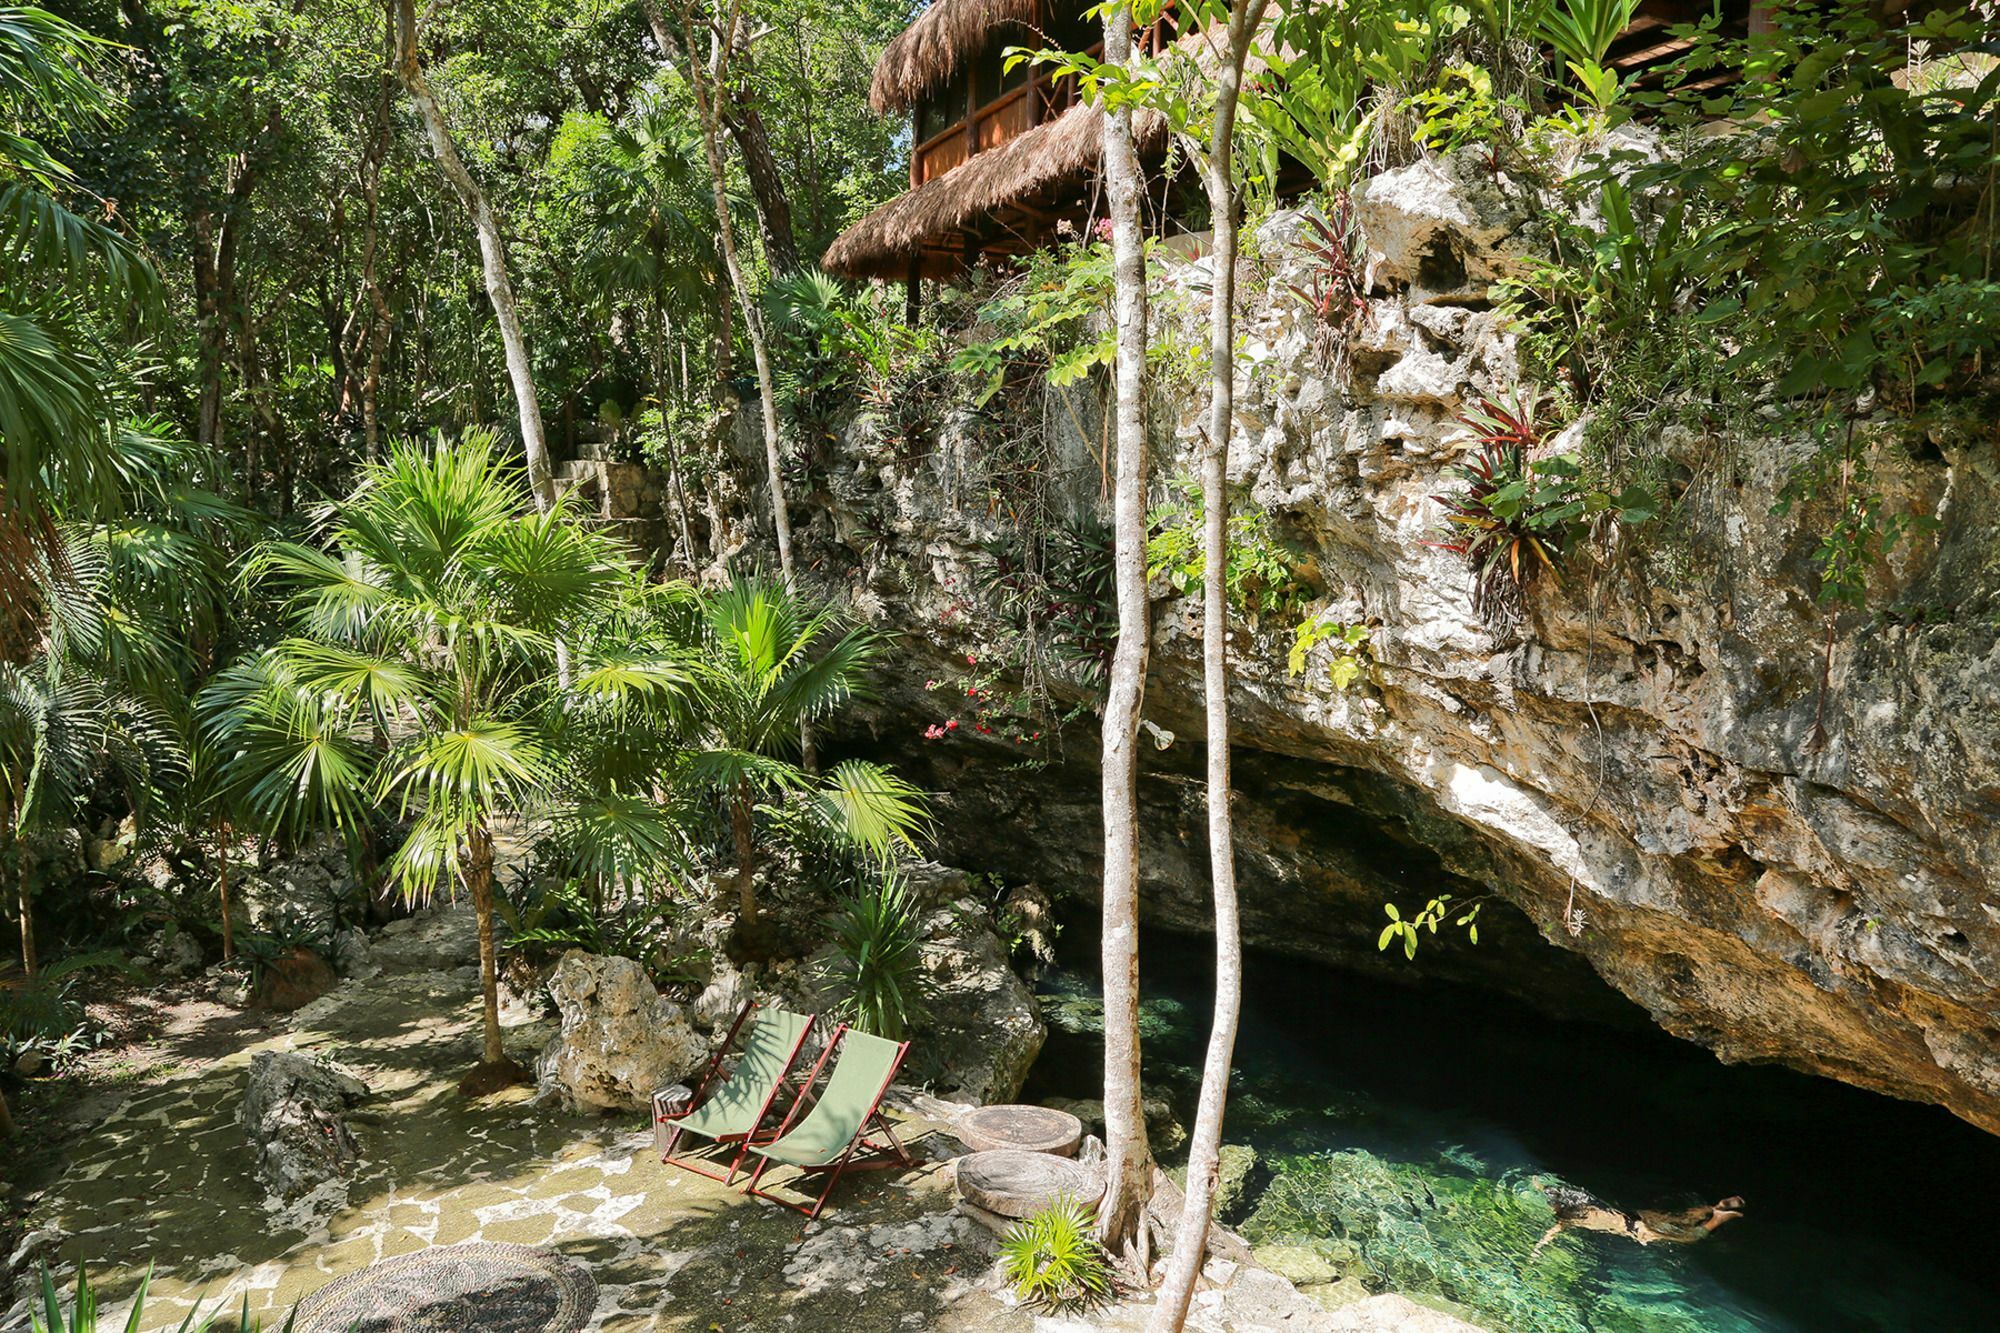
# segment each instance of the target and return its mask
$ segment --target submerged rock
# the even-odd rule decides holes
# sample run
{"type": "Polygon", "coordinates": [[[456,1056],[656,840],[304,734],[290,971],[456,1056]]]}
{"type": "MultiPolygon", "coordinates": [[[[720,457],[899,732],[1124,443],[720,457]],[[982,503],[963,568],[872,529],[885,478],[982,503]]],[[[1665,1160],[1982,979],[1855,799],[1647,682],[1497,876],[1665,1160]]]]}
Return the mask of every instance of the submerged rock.
{"type": "Polygon", "coordinates": [[[255,1151],[257,1175],[273,1198],[289,1204],[328,1181],[347,1176],[360,1159],[359,1149],[344,1116],[368,1095],[367,1086],[342,1066],[290,1052],[261,1052],[253,1057],[238,1117],[255,1151]]]}
{"type": "Polygon", "coordinates": [[[654,1090],[687,1080],[708,1060],[709,1048],[678,1007],[662,998],[641,964],[629,958],[597,956],[573,949],[563,956],[546,986],[561,1015],[561,1032],[545,1046],[536,1064],[537,1082],[577,1110],[645,1110],[654,1090]]]}

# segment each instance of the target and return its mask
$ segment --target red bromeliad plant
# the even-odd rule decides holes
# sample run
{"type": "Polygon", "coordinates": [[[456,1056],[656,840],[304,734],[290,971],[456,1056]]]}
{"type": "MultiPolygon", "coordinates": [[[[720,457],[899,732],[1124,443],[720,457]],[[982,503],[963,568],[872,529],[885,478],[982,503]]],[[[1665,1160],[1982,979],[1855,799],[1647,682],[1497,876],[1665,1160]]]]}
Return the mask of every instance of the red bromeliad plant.
{"type": "Polygon", "coordinates": [[[1537,458],[1545,439],[1535,420],[1535,404],[1510,393],[1501,399],[1484,398],[1459,417],[1473,432],[1478,452],[1452,472],[1466,487],[1456,494],[1432,496],[1446,511],[1444,536],[1427,544],[1462,555],[1475,574],[1474,607],[1479,612],[1518,608],[1521,592],[1543,571],[1561,585],[1561,558],[1592,517],[1609,514],[1626,523],[1641,523],[1658,512],[1653,493],[1635,484],[1616,496],[1584,488],[1578,465],[1568,457],[1537,458]]]}
{"type": "Polygon", "coordinates": [[[1313,310],[1317,321],[1313,344],[1328,361],[1337,362],[1343,357],[1348,336],[1368,319],[1366,258],[1349,196],[1343,191],[1334,197],[1327,220],[1306,213],[1303,219],[1316,235],[1318,240],[1302,239],[1299,248],[1313,260],[1309,284],[1287,284],[1290,291],[1313,310]]]}

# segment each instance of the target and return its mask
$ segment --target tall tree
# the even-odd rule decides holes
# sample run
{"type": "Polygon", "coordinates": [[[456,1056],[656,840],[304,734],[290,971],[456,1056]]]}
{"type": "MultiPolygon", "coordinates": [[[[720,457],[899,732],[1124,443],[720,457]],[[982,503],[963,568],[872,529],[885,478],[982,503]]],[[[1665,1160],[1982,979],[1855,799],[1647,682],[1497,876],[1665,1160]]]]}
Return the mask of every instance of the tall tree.
{"type": "MultiPolygon", "coordinates": [[[[718,234],[726,268],[752,350],[758,385],[775,534],[781,572],[788,585],[794,582],[790,519],[785,491],[775,383],[760,309],[749,284],[739,252],[728,202],[727,172],[721,148],[719,98],[726,88],[741,15],[740,0],[730,0],[720,23],[704,19],[694,0],[679,0],[680,32],[685,71],[695,101],[712,182],[718,234]]],[[[646,11],[663,54],[676,50],[658,0],[645,0],[646,11]]]]}
{"type": "Polygon", "coordinates": [[[390,0],[396,31],[396,73],[425,126],[437,164],[465,206],[476,230],[486,288],[500,330],[507,369],[516,402],[531,492],[538,508],[546,512],[553,506],[555,494],[542,416],[532,374],[532,365],[516,297],[508,274],[506,246],[497,217],[488,197],[466,167],[457,150],[448,124],[422,72],[413,0],[390,0]]]}
{"type": "MultiPolygon", "coordinates": [[[[1118,636],[1111,663],[1102,729],[1102,799],[1104,830],[1102,897],[1102,970],[1105,1016],[1104,1089],[1107,1188],[1097,1216],[1100,1233],[1110,1251],[1127,1259],[1143,1280],[1150,1266],[1145,1206],[1150,1196],[1152,1168],[1140,1081],[1138,962],[1138,737],[1149,651],[1150,611],[1146,586],[1146,427],[1147,291],[1141,208],[1142,179],[1129,100],[1113,99],[1104,109],[1102,154],[1112,232],[1116,340],[1113,519],[1118,636]]],[[[1114,67],[1132,64],[1135,44],[1130,3],[1104,9],[1105,64],[1114,67]]]]}
{"type": "Polygon", "coordinates": [[[1227,481],[1235,366],[1234,311],[1239,203],[1233,155],[1238,99],[1249,45],[1262,20],[1267,0],[1233,0],[1225,12],[1212,15],[1205,34],[1216,73],[1215,100],[1203,170],[1212,224],[1209,423],[1201,470],[1204,513],[1203,653],[1208,831],[1216,957],[1215,1000],[1195,1124],[1190,1143],[1185,1200],[1163,1286],[1148,1324],[1149,1333],[1174,1333],[1183,1326],[1212,1219],[1228,1085],[1241,1006],[1241,945],[1230,805],[1230,722],[1227,689],[1228,596],[1227,589],[1229,499],[1227,481]]]}

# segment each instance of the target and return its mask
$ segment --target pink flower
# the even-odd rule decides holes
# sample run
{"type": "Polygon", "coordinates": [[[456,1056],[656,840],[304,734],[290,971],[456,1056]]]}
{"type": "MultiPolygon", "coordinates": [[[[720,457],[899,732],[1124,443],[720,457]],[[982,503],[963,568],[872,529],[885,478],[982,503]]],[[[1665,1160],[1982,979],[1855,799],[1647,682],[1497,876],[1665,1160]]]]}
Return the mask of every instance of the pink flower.
{"type": "Polygon", "coordinates": [[[945,725],[945,730],[948,731],[956,730],[959,725],[958,719],[951,719],[945,725]]]}
{"type": "Polygon", "coordinates": [[[966,658],[966,662],[968,666],[977,666],[977,658],[969,653],[966,658]]]}
{"type": "Polygon", "coordinates": [[[1112,238],[1113,232],[1113,224],[1111,219],[1107,217],[1097,220],[1094,228],[1097,238],[1101,241],[1109,242],[1112,238]]]}
{"type": "Polygon", "coordinates": [[[928,690],[934,690],[937,686],[937,682],[933,679],[927,679],[925,683],[925,688],[928,690]]]}
{"type": "Polygon", "coordinates": [[[926,740],[935,740],[944,738],[946,734],[946,728],[931,723],[925,730],[923,735],[926,740]]]}

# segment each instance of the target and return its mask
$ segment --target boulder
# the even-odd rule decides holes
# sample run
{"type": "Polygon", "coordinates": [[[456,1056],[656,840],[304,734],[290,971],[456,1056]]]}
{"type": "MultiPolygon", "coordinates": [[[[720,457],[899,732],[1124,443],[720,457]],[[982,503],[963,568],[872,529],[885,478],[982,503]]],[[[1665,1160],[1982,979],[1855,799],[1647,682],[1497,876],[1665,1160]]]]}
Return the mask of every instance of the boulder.
{"type": "Polygon", "coordinates": [[[255,1152],[257,1173],[272,1196],[290,1203],[327,1181],[349,1175],[359,1159],[359,1148],[344,1118],[347,1110],[368,1096],[368,1087],[341,1066],[289,1052],[263,1052],[253,1056],[239,1119],[255,1152]]]}
{"type": "Polygon", "coordinates": [[[934,1087],[942,1097],[980,1105],[1012,1101],[1019,1093],[1047,1035],[1034,994],[1010,966],[1006,950],[984,905],[969,897],[959,899],[924,919],[924,962],[933,984],[928,1020],[916,1035],[929,1067],[937,1069],[934,1087]]]}
{"type": "Polygon", "coordinates": [[[250,997],[252,1004],[283,1012],[297,1010],[326,994],[338,981],[332,965],[312,950],[300,947],[274,960],[252,988],[250,997]]]}
{"type": "Polygon", "coordinates": [[[381,970],[372,960],[371,945],[365,932],[359,926],[349,926],[336,933],[331,943],[332,961],[337,971],[343,976],[366,980],[378,974],[381,970]]]}
{"type": "Polygon", "coordinates": [[[390,923],[370,946],[370,962],[388,972],[445,971],[458,967],[477,966],[479,959],[477,916],[468,904],[451,904],[390,923]]]}
{"type": "Polygon", "coordinates": [[[558,1095],[571,1107],[582,1110],[645,1110],[655,1090],[691,1078],[708,1059],[709,1049],[679,1007],[663,999],[641,965],[630,958],[598,956],[572,949],[562,957],[546,986],[561,1015],[561,1032],[548,1043],[537,1061],[536,1075],[544,1090],[558,1095]]]}

